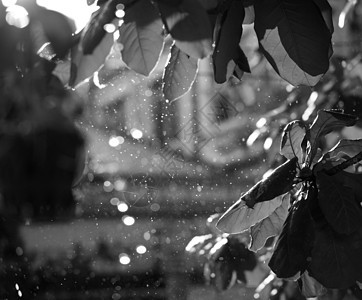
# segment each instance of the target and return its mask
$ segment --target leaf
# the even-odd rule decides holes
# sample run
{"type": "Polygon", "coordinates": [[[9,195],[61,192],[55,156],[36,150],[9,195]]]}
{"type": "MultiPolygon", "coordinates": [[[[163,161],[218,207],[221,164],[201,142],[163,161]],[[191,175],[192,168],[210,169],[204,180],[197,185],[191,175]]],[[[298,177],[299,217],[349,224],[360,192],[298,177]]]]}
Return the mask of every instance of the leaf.
{"type": "Polygon", "coordinates": [[[332,8],[327,0],[313,0],[314,2],[318,7],[319,8],[326,25],[332,35],[333,31],[334,33],[334,28],[332,16],[332,8]]]}
{"type": "Polygon", "coordinates": [[[177,5],[170,4],[166,1],[158,1],[158,7],[163,21],[167,30],[175,41],[177,47],[187,54],[195,58],[203,58],[209,55],[212,51],[212,30],[208,16],[205,10],[199,2],[194,0],[182,0],[184,1],[179,1],[177,5]]]}
{"type": "Polygon", "coordinates": [[[326,159],[334,157],[339,155],[341,152],[346,154],[350,157],[352,157],[356,155],[362,151],[362,139],[354,140],[341,139],[330,151],[328,151],[323,157],[323,159],[326,159]]]}
{"type": "Polygon", "coordinates": [[[313,247],[311,263],[308,269],[309,273],[318,281],[327,288],[338,289],[343,289],[354,285],[358,277],[362,275],[362,240],[361,231],[355,233],[351,235],[340,235],[333,231],[332,228],[328,226],[317,227],[315,242],[313,247]]]}
{"type": "Polygon", "coordinates": [[[112,46],[114,42],[113,34],[107,33],[102,40],[97,46],[94,50],[91,55],[84,55],[79,47],[72,50],[71,65],[71,77],[69,80],[69,85],[72,87],[76,86],[77,84],[93,75],[93,73],[99,69],[104,63],[106,58],[110,52],[112,46]]]}
{"type": "Polygon", "coordinates": [[[128,9],[124,19],[124,23],[119,30],[120,36],[118,41],[123,44],[122,58],[129,68],[143,75],[148,76],[152,71],[156,65],[160,57],[164,45],[164,41],[162,33],[163,29],[163,25],[156,9],[148,0],[137,1],[133,6],[128,9]]]}
{"type": "Polygon", "coordinates": [[[211,257],[214,261],[214,265],[210,264],[215,268],[215,278],[213,282],[220,291],[228,289],[232,287],[235,283],[237,279],[247,284],[246,280],[245,271],[252,271],[256,267],[257,263],[257,259],[254,253],[248,250],[244,244],[238,238],[228,237],[228,242],[222,246],[216,256],[211,257]]]}
{"type": "Polygon", "coordinates": [[[298,281],[299,286],[302,294],[307,298],[317,297],[323,295],[327,292],[327,289],[309,274],[306,270],[301,276],[299,280],[298,281]]]}
{"type": "Polygon", "coordinates": [[[248,207],[254,207],[255,203],[267,201],[271,200],[280,195],[284,194],[289,191],[292,187],[294,183],[294,179],[296,174],[297,159],[298,158],[294,157],[276,168],[265,177],[257,183],[250,189],[246,193],[242,195],[242,199],[248,207]]]}
{"type": "Polygon", "coordinates": [[[286,125],[282,134],[282,137],[280,150],[280,154],[284,156],[288,159],[292,159],[293,157],[297,157],[300,165],[303,163],[303,159],[305,155],[302,148],[302,143],[305,137],[306,133],[306,128],[302,122],[298,121],[293,121],[286,125]]]}
{"type": "Polygon", "coordinates": [[[240,233],[247,230],[252,226],[270,215],[275,209],[281,205],[282,200],[282,196],[280,196],[270,201],[258,203],[252,208],[249,208],[243,200],[243,196],[223,214],[219,220],[216,226],[218,229],[224,232],[233,234],[234,233],[240,233]]]}
{"type": "Polygon", "coordinates": [[[51,44],[52,48],[56,54],[58,58],[62,59],[68,52],[71,49],[73,41],[74,23],[69,19],[62,14],[58,12],[42,8],[38,6],[31,14],[32,18],[41,24],[42,30],[47,38],[51,44]]]}
{"type": "Polygon", "coordinates": [[[254,22],[255,18],[254,6],[252,5],[248,6],[246,6],[245,9],[245,15],[244,19],[243,24],[252,24],[254,22]]]}
{"type": "Polygon", "coordinates": [[[284,224],[283,229],[277,241],[274,252],[269,262],[269,266],[274,273],[280,278],[289,278],[294,276],[300,272],[304,272],[308,265],[308,257],[310,257],[314,239],[314,232],[312,219],[309,210],[309,202],[316,201],[316,188],[310,185],[306,199],[303,198],[293,204],[286,220],[284,224]]]}
{"type": "Polygon", "coordinates": [[[115,13],[117,2],[116,0],[110,0],[101,5],[101,7],[97,11],[93,13],[90,21],[84,30],[82,36],[81,42],[81,46],[85,55],[92,54],[98,45],[104,38],[107,33],[104,29],[105,25],[112,22],[113,19],[115,19],[115,13]]]}
{"type": "Polygon", "coordinates": [[[321,209],[327,221],[335,231],[341,234],[351,234],[362,227],[362,209],[360,205],[362,201],[362,195],[356,191],[362,191],[360,187],[362,180],[362,176],[360,175],[350,174],[342,171],[332,177],[323,172],[318,172],[316,178],[317,185],[319,190],[318,201],[321,209]]]}
{"type": "Polygon", "coordinates": [[[308,156],[308,162],[312,161],[314,157],[317,150],[320,138],[335,130],[342,128],[346,126],[351,126],[355,125],[358,119],[358,117],[347,114],[345,114],[335,111],[320,110],[318,113],[316,118],[312,124],[310,128],[310,153],[308,156]]]}
{"type": "MultiPolygon", "coordinates": [[[[327,0],[313,0],[320,10],[321,13],[326,25],[329,30],[332,35],[334,31],[333,18],[332,12],[332,8],[330,5],[327,0]]],[[[329,58],[331,57],[333,53],[333,48],[331,43],[329,49],[329,55],[328,53],[329,58]]]]}
{"type": "Polygon", "coordinates": [[[163,76],[163,91],[165,98],[171,101],[175,100],[181,97],[189,91],[192,85],[196,78],[198,67],[198,59],[189,56],[181,50],[174,44],[171,49],[170,57],[168,63],[165,68],[163,76]]]}
{"type": "Polygon", "coordinates": [[[231,3],[229,8],[218,18],[219,26],[217,26],[214,34],[215,46],[212,57],[213,63],[215,81],[218,83],[224,83],[228,79],[226,76],[228,63],[238,56],[239,46],[240,41],[243,29],[242,25],[245,13],[243,5],[241,1],[237,1],[233,0],[231,3]]]}
{"type": "Polygon", "coordinates": [[[260,48],[277,73],[284,79],[294,85],[302,85],[314,86],[329,68],[329,51],[331,44],[331,33],[327,27],[318,7],[315,4],[313,0],[298,1],[290,0],[260,0],[254,2],[255,16],[254,27],[260,44],[260,48]]]}
{"type": "Polygon", "coordinates": [[[256,252],[262,248],[265,244],[268,238],[276,236],[281,232],[283,225],[288,213],[289,202],[290,198],[290,194],[288,193],[282,196],[282,204],[274,210],[274,212],[267,217],[251,227],[251,231],[250,233],[251,237],[251,241],[249,247],[250,250],[256,252]]]}

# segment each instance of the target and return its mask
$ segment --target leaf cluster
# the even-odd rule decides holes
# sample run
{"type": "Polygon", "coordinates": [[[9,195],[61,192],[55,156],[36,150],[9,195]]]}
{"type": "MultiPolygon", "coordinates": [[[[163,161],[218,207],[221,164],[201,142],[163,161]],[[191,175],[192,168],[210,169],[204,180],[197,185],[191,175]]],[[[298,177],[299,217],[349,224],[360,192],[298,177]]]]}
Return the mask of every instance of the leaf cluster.
{"type": "MultiPolygon", "coordinates": [[[[213,233],[205,235],[193,237],[186,247],[186,252],[204,260],[203,269],[203,274],[206,282],[213,285],[218,291],[223,291],[229,289],[237,282],[248,284],[245,271],[251,271],[255,269],[257,265],[257,257],[255,253],[247,249],[247,243],[244,235],[232,236],[228,236],[220,233],[213,229],[213,233]]],[[[209,217],[207,224],[210,227],[215,225],[210,223],[215,222],[220,215],[217,214],[209,217]]]]}
{"type": "Polygon", "coordinates": [[[362,219],[361,176],[358,163],[362,158],[362,140],[342,140],[322,156],[320,145],[324,136],[335,130],[354,125],[357,121],[356,117],[338,111],[319,111],[313,123],[309,127],[300,121],[293,121],[286,126],[283,132],[280,153],[288,160],[256,184],[247,192],[219,219],[217,227],[224,232],[235,233],[249,230],[251,237],[250,249],[256,251],[262,248],[268,238],[279,235],[273,250],[273,254],[269,262],[269,267],[280,278],[298,280],[305,297],[315,297],[325,292],[325,288],[340,289],[350,288],[362,280],[362,219]]]}
{"type": "MultiPolygon", "coordinates": [[[[299,2],[288,0],[260,0],[256,1],[238,0],[217,0],[209,1],[177,0],[173,1],[159,0],[110,0],[106,1],[98,1],[99,8],[81,35],[77,55],[78,59],[73,60],[73,66],[71,86],[77,83],[87,75],[76,75],[77,69],[82,68],[80,57],[89,55],[98,51],[102,44],[110,46],[105,41],[107,34],[104,29],[106,25],[113,24],[119,34],[118,42],[121,46],[122,59],[130,69],[147,76],[151,73],[158,63],[166,41],[172,40],[172,47],[163,77],[165,99],[172,100],[179,98],[189,90],[196,77],[199,60],[208,57],[212,60],[215,82],[222,83],[232,76],[240,79],[244,72],[250,72],[250,66],[240,41],[243,33],[243,24],[254,24],[254,29],[258,39],[261,51],[279,75],[294,85],[303,85],[314,86],[328,69],[330,57],[332,53],[331,38],[333,31],[333,25],[331,21],[331,8],[326,0],[310,0],[299,2]]],[[[104,55],[97,55],[99,62],[105,59],[104,55]]]]}

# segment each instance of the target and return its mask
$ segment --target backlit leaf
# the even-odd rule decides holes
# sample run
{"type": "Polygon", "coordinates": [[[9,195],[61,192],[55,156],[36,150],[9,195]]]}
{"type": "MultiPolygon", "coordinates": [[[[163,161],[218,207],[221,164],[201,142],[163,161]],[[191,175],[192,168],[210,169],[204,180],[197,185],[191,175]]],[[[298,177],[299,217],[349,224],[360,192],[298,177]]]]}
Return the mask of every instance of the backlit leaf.
{"type": "Polygon", "coordinates": [[[171,101],[179,98],[189,91],[196,77],[197,72],[198,68],[198,59],[192,57],[188,55],[181,50],[174,44],[171,49],[170,57],[167,65],[164,72],[163,77],[163,91],[165,98],[171,101]]]}
{"type": "Polygon", "coordinates": [[[327,289],[315,279],[311,276],[310,275],[308,271],[305,271],[301,276],[299,280],[298,281],[300,289],[303,295],[307,298],[317,297],[323,295],[327,292],[327,289]]]}
{"type": "Polygon", "coordinates": [[[177,47],[187,54],[195,58],[203,58],[209,55],[212,51],[212,28],[207,14],[205,10],[199,2],[194,0],[184,0],[178,2],[177,5],[170,4],[166,1],[158,1],[158,7],[167,30],[175,41],[177,47]]]}
{"type": "Polygon", "coordinates": [[[316,200],[316,189],[312,186],[310,186],[308,192],[306,199],[303,198],[293,204],[284,225],[281,233],[276,244],[274,252],[269,262],[269,266],[276,275],[280,278],[290,278],[301,272],[301,273],[305,271],[308,265],[308,257],[310,257],[314,239],[314,231],[312,219],[309,210],[309,202],[316,200]]]}
{"type": "Polygon", "coordinates": [[[119,30],[120,36],[118,41],[123,44],[122,57],[127,66],[138,73],[148,76],[156,65],[162,52],[164,41],[162,33],[163,29],[163,25],[156,9],[148,0],[138,1],[138,2],[128,9],[124,19],[124,23],[119,30]]]}
{"type": "Polygon", "coordinates": [[[312,124],[310,128],[310,152],[308,156],[308,162],[312,161],[316,153],[319,143],[320,138],[335,130],[340,129],[346,126],[352,126],[356,124],[358,117],[334,111],[320,110],[318,113],[316,118],[312,124]]]}
{"type": "Polygon", "coordinates": [[[227,210],[219,220],[216,226],[221,231],[228,233],[239,233],[248,230],[252,226],[272,214],[275,209],[281,205],[282,201],[282,196],[280,196],[270,201],[257,203],[253,208],[249,208],[243,200],[243,196],[239,200],[227,210]]]}
{"type": "Polygon", "coordinates": [[[213,61],[214,75],[216,83],[223,83],[228,79],[226,76],[228,63],[238,56],[239,46],[240,41],[243,29],[242,25],[245,13],[243,5],[241,1],[236,1],[234,0],[226,11],[218,18],[219,26],[218,25],[214,34],[215,46],[212,57],[213,61]]]}
{"type": "Polygon", "coordinates": [[[293,157],[297,157],[299,164],[303,164],[304,155],[302,146],[301,146],[306,134],[306,129],[303,123],[299,121],[293,121],[288,124],[284,129],[282,136],[281,144],[280,153],[288,159],[292,159],[293,157]]]}
{"type": "Polygon", "coordinates": [[[362,175],[350,174],[342,171],[332,176],[326,174],[326,173],[322,171],[317,173],[316,178],[319,192],[318,201],[321,209],[328,222],[335,231],[341,234],[350,234],[362,227],[362,208],[360,204],[362,201],[362,195],[357,191],[362,191],[361,185],[362,179],[362,175]]]}
{"type": "Polygon", "coordinates": [[[313,0],[297,1],[291,0],[260,0],[254,2],[255,16],[254,27],[263,53],[276,71],[281,77],[294,85],[302,85],[314,86],[328,69],[329,65],[329,51],[331,44],[331,32],[327,27],[319,9],[315,4],[313,0]]]}
{"type": "Polygon", "coordinates": [[[317,227],[315,242],[313,247],[311,263],[308,269],[309,273],[318,281],[327,288],[338,289],[342,289],[347,288],[355,284],[356,280],[362,275],[362,238],[361,231],[355,233],[351,235],[340,235],[327,225],[328,226],[317,227]]]}
{"type": "Polygon", "coordinates": [[[281,232],[283,225],[288,213],[290,193],[283,195],[282,204],[274,210],[274,212],[267,217],[251,227],[250,236],[251,234],[251,242],[249,246],[249,249],[256,252],[264,246],[268,238],[276,236],[281,232]]]}
{"type": "Polygon", "coordinates": [[[104,64],[106,58],[109,54],[112,46],[114,42],[113,34],[107,33],[93,51],[92,54],[87,55],[83,54],[80,48],[78,47],[72,50],[71,73],[71,77],[69,81],[69,86],[75,86],[82,81],[88,78],[104,64]]]}

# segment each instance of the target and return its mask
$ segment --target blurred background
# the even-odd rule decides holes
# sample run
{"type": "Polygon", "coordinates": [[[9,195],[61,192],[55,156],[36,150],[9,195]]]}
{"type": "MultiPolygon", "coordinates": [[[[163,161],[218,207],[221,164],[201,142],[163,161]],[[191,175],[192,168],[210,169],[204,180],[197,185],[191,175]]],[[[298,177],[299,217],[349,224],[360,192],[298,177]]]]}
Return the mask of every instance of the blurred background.
{"type": "MultiPolygon", "coordinates": [[[[166,44],[159,64],[148,78],[127,69],[121,58],[119,48],[123,45],[115,45],[104,64],[90,79],[78,84],[64,104],[67,109],[75,111],[76,129],[80,133],[76,172],[72,183],[75,202],[69,206],[73,208],[59,214],[61,205],[50,210],[36,211],[30,207],[21,210],[24,217],[21,222],[9,216],[7,204],[0,193],[0,211],[2,215],[0,247],[1,258],[0,295],[5,294],[4,299],[194,299],[270,299],[254,295],[259,284],[269,276],[267,247],[256,253],[246,250],[249,242],[247,233],[228,237],[215,228],[215,220],[268,170],[280,164],[282,160],[279,154],[280,136],[284,126],[295,118],[311,123],[319,109],[342,108],[347,113],[362,116],[362,71],[361,54],[362,6],[360,2],[349,11],[344,24],[338,24],[340,14],[347,2],[331,0],[335,23],[334,50],[330,70],[315,88],[291,86],[277,75],[258,50],[258,43],[251,25],[244,25],[242,45],[251,67],[251,74],[245,74],[242,80],[231,80],[222,85],[215,84],[211,62],[207,59],[200,61],[198,75],[190,91],[184,97],[172,102],[166,101],[162,94],[162,74],[171,44],[166,44]]],[[[86,24],[93,8],[80,1],[39,1],[39,4],[63,13],[74,19],[76,28],[80,29],[86,24]]],[[[325,143],[326,150],[341,138],[362,138],[361,124],[328,136],[325,143]]],[[[278,299],[302,299],[293,286],[287,288],[285,283],[273,281],[278,299]]],[[[70,137],[53,134],[55,144],[66,144],[70,137]]],[[[57,188],[37,186],[36,190],[57,193],[57,188]]],[[[3,177],[8,176],[8,165],[2,164],[3,177]]],[[[44,178],[52,175],[45,168],[44,178]]],[[[20,150],[29,154],[28,147],[20,150]]],[[[2,149],[10,143],[2,142],[2,149]]]]}

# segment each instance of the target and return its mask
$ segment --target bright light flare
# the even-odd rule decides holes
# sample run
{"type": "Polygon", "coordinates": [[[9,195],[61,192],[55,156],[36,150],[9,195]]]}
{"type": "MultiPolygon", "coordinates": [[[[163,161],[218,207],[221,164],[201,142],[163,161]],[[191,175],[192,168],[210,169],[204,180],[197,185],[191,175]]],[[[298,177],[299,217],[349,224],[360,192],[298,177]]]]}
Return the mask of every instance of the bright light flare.
{"type": "Polygon", "coordinates": [[[16,5],[11,5],[13,6],[9,6],[6,10],[6,20],[8,24],[19,28],[25,28],[29,23],[30,22],[27,10],[24,7],[16,5]]]}
{"type": "Polygon", "coordinates": [[[121,253],[120,255],[119,253],[119,260],[120,264],[125,265],[126,265],[130,264],[131,260],[129,256],[125,253],[121,253]]]}

